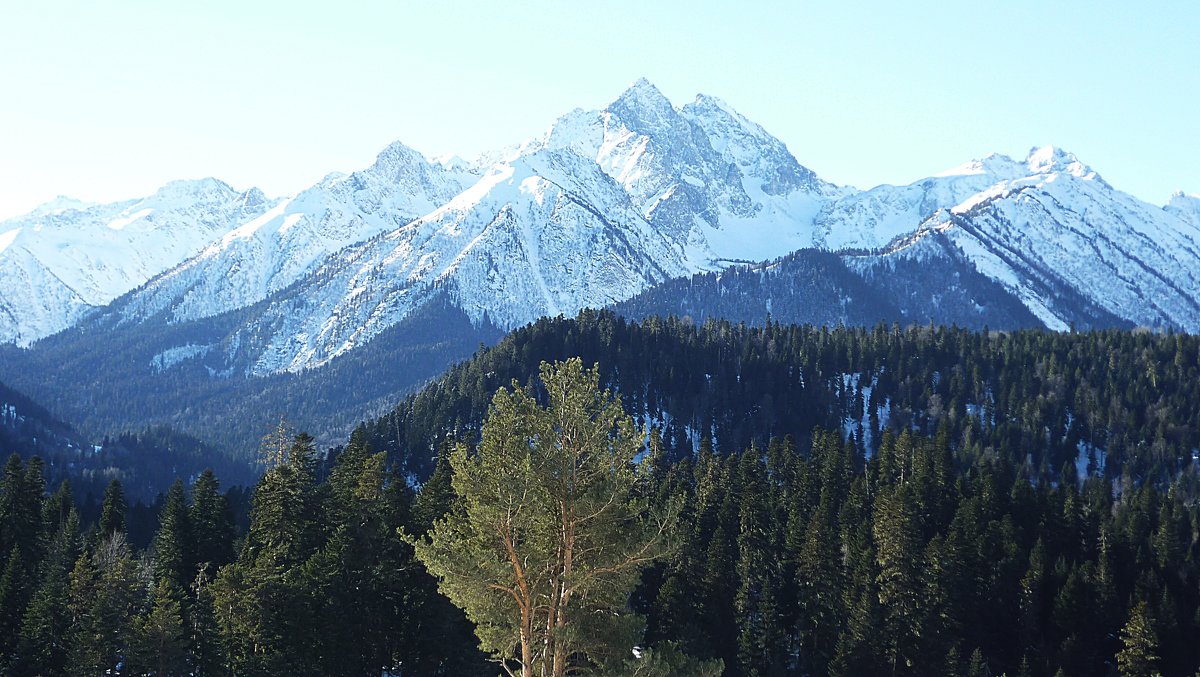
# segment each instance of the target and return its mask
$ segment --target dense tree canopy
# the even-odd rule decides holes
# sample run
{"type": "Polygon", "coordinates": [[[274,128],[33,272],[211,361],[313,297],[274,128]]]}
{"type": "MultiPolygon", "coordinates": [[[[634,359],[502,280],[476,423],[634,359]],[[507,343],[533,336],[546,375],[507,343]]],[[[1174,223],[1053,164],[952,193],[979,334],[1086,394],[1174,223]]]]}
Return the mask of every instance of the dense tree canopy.
{"type": "MultiPolygon", "coordinates": [[[[391,414],[357,430],[346,446],[322,455],[307,436],[294,436],[251,493],[222,488],[211,472],[160,485],[161,498],[148,505],[128,500],[119,481],[78,502],[69,484],[47,487],[47,465],[29,450],[9,458],[0,477],[0,673],[16,675],[132,674],[496,675],[488,653],[518,656],[521,630],[492,620],[500,607],[462,611],[442,594],[407,538],[429,547],[455,528],[476,551],[446,547],[429,564],[446,587],[447,558],[478,565],[486,548],[477,526],[504,512],[481,498],[490,480],[558,489],[530,493],[539,509],[520,515],[520,543],[548,556],[538,594],[540,622],[575,624],[585,609],[606,609],[627,628],[621,657],[564,632],[537,635],[549,673],[561,638],[565,666],[639,675],[713,674],[720,659],[724,675],[1194,675],[1200,663],[1200,560],[1197,469],[1193,456],[1200,452],[1200,340],[1190,336],[1126,332],[1000,334],[940,328],[849,330],[650,320],[632,325],[605,313],[536,323],[456,369],[391,414]],[[574,559],[568,575],[559,554],[564,495],[580,507],[608,494],[622,504],[592,543],[643,543],[649,515],[671,513],[671,546],[580,599],[560,593],[581,583],[579,566],[606,567],[603,560],[574,559]],[[552,412],[581,414],[603,453],[587,457],[606,479],[564,493],[546,478],[565,477],[565,420],[552,412]],[[582,396],[573,400],[537,378],[537,363],[573,357],[582,396]]],[[[474,574],[493,582],[512,572],[490,560],[474,574]]]]}

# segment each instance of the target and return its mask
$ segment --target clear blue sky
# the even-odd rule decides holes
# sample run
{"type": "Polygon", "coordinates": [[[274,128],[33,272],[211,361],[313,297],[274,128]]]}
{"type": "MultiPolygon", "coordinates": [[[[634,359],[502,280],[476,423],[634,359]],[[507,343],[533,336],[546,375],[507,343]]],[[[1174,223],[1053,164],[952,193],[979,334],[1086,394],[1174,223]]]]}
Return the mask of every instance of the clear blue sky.
{"type": "Polygon", "coordinates": [[[541,131],[568,109],[602,107],[637,77],[646,76],[680,106],[699,92],[717,95],[782,139],[800,161],[828,180],[860,186],[909,182],[993,151],[1022,156],[1032,145],[1055,144],[1073,151],[1117,186],[1159,205],[1176,189],[1200,192],[1200,3],[1190,0],[1145,3],[1097,1],[923,2],[585,2],[233,2],[0,0],[0,218],[12,216],[61,193],[93,201],[143,196],[170,179],[215,176],[242,188],[256,185],[277,196],[303,188],[330,171],[362,168],[388,142],[398,139],[428,154],[468,154],[517,142],[541,131]]]}

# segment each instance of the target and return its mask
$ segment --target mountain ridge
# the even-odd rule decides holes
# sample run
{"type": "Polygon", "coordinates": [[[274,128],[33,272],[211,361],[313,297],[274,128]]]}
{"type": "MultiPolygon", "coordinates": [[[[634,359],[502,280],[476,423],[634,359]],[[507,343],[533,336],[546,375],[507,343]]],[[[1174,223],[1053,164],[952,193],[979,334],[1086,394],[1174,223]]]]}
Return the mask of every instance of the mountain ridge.
{"type": "MultiPolygon", "coordinates": [[[[398,141],[384,148],[370,167],[348,174],[334,174],[293,196],[274,200],[248,190],[242,201],[256,210],[161,272],[126,276],[129,289],[121,302],[103,308],[87,299],[29,259],[9,268],[46,296],[39,325],[27,331],[15,329],[32,312],[0,297],[2,338],[23,345],[92,314],[118,314],[121,323],[190,321],[252,306],[258,308],[235,333],[262,350],[248,373],[259,375],[311,368],[355,349],[445,290],[472,320],[511,330],[544,315],[572,315],[582,308],[617,304],[668,280],[767,261],[810,247],[854,256],[848,270],[879,276],[898,258],[974,270],[996,283],[992,292],[1016,298],[1048,329],[1111,322],[1198,331],[1200,326],[1200,242],[1200,198],[1181,192],[1159,208],[1120,192],[1071,152],[1052,146],[1033,147],[1023,160],[994,153],[905,185],[858,190],[828,183],[798,161],[785,144],[718,98],[703,94],[678,108],[650,82],[641,78],[601,110],[573,110],[552,123],[543,135],[471,161],[450,157],[430,160],[398,141]],[[956,254],[928,238],[934,231],[953,243],[956,254]],[[49,322],[57,307],[65,320],[49,322]]],[[[135,209],[146,200],[105,207],[121,229],[154,218],[135,209]]],[[[219,190],[219,180],[166,185],[219,190]]],[[[23,236],[0,222],[0,244],[23,236]]],[[[67,201],[42,210],[78,213],[67,201]]],[[[9,243],[0,257],[29,250],[9,243]]]]}

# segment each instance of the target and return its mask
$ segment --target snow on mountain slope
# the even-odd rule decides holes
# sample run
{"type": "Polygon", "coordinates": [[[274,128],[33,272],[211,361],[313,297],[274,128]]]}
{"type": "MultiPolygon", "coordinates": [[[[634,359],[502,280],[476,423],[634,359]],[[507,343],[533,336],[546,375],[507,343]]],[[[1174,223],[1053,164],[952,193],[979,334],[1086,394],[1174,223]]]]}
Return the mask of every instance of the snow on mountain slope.
{"type": "Polygon", "coordinates": [[[1176,192],[1171,198],[1168,204],[1164,209],[1171,214],[1200,228],[1200,194],[1186,194],[1182,192],[1176,192]]]}
{"type": "Polygon", "coordinates": [[[197,319],[254,303],[282,289],[314,270],[332,253],[383,232],[397,228],[433,210],[459,192],[467,180],[477,179],[465,170],[430,163],[422,155],[400,143],[393,143],[381,152],[372,166],[349,175],[333,175],[221,236],[189,260],[152,281],[128,299],[121,311],[126,320],[144,319],[168,309],[174,320],[197,319]]]}
{"type": "Polygon", "coordinates": [[[25,345],[70,325],[95,306],[89,304],[58,278],[30,252],[26,248],[10,246],[20,235],[21,229],[17,228],[0,234],[0,337],[5,341],[25,345]]]}
{"type": "Polygon", "coordinates": [[[1150,325],[1200,329],[1200,196],[1177,194],[1165,208],[1153,207],[1116,190],[1073,155],[1055,147],[1034,148],[1023,160],[994,154],[907,185],[882,185],[866,191],[835,187],[798,163],[783,143],[718,99],[704,95],[679,108],[641,79],[602,110],[575,110],[560,118],[539,138],[470,160],[447,155],[430,160],[397,142],[383,151],[372,166],[349,175],[333,175],[295,196],[271,204],[255,192],[226,206],[227,190],[147,200],[96,207],[59,200],[20,220],[0,224],[0,281],[9,283],[0,294],[0,340],[26,342],[63,326],[168,266],[162,244],[143,234],[181,213],[210,228],[194,227],[178,263],[112,305],[94,326],[118,322],[176,322],[214,316],[237,307],[249,309],[219,353],[255,374],[317,366],[368,341],[432,299],[448,299],[479,325],[510,328],[537,318],[621,301],[670,277],[724,269],[734,262],[769,260],[808,247],[846,253],[848,268],[861,275],[888,275],[907,293],[924,294],[921,264],[942,265],[952,253],[957,279],[982,273],[989,281],[898,305],[935,317],[940,298],[953,299],[961,314],[1024,306],[1049,327],[1150,325]],[[85,236],[32,237],[58,222],[91,225],[85,236]],[[46,249],[78,247],[57,268],[47,265],[46,249]],[[109,240],[136,249],[130,264],[110,252],[109,240]],[[24,293],[7,291],[37,289],[39,303],[20,303],[24,293]],[[997,293],[1012,295],[995,304],[988,299],[997,293]]]}
{"type": "Polygon", "coordinates": [[[798,163],[780,142],[715,98],[702,95],[679,110],[649,82],[639,80],[603,111],[574,111],[557,121],[544,137],[521,149],[566,148],[593,160],[625,189],[635,205],[658,231],[685,249],[688,267],[694,270],[716,269],[734,262],[766,259],[811,244],[810,222],[824,200],[838,191],[798,163]]]}
{"type": "Polygon", "coordinates": [[[0,223],[0,317],[0,340],[24,345],[71,325],[89,308],[102,305],[188,257],[216,237],[247,218],[253,218],[271,205],[259,190],[238,192],[217,179],[171,182],[147,198],[104,205],[90,205],[62,197],[22,217],[0,223]]]}
{"type": "Polygon", "coordinates": [[[1057,149],[1043,148],[1032,151],[1025,164],[1031,174],[997,183],[929,219],[914,237],[898,244],[892,255],[921,256],[923,243],[922,232],[944,232],[980,271],[1005,286],[1051,329],[1067,329],[1077,304],[1091,305],[1137,325],[1200,331],[1200,226],[1182,217],[1183,208],[1160,209],[1114,189],[1073,155],[1057,149]]]}
{"type": "Polygon", "coordinates": [[[815,218],[813,245],[830,250],[848,249],[880,249],[896,238],[913,232],[916,226],[939,210],[951,208],[974,195],[1001,182],[1026,176],[1031,172],[1026,164],[1017,162],[1006,156],[994,154],[907,185],[882,185],[865,191],[852,193],[826,204],[815,218]]]}
{"type": "Polygon", "coordinates": [[[653,230],[619,187],[596,164],[568,151],[540,150],[492,167],[476,184],[424,218],[336,254],[310,276],[277,298],[245,329],[248,336],[267,326],[271,334],[251,371],[258,374],[316,366],[371,339],[443,289],[449,289],[455,301],[473,320],[511,329],[544,315],[571,314],[586,306],[599,307],[632,295],[645,287],[686,272],[678,248],[653,230]]]}

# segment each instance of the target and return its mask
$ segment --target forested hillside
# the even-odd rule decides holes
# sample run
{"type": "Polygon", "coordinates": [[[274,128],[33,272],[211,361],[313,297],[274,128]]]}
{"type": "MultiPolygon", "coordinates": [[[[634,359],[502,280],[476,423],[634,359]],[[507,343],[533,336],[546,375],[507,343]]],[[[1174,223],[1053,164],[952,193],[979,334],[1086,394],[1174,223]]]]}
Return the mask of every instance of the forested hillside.
{"type": "Polygon", "coordinates": [[[721,455],[788,435],[804,445],[815,426],[842,432],[868,455],[874,453],[884,428],[933,436],[943,425],[959,454],[969,458],[1001,456],[1037,480],[1052,482],[1090,472],[1130,486],[1151,480],[1162,486],[1191,466],[1200,446],[1200,339],[1189,335],[1109,330],[1079,333],[1034,331],[992,332],[939,327],[826,328],[768,323],[758,328],[720,321],[696,325],[685,320],[651,318],[641,323],[629,322],[611,313],[586,311],[576,319],[545,319],[509,335],[495,347],[462,364],[366,428],[373,448],[386,450],[417,478],[430,474],[436,443],[448,435],[474,436],[493,392],[514,379],[528,383],[541,361],[580,356],[587,364],[598,363],[605,383],[616,388],[637,420],[661,427],[674,458],[686,457],[707,437],[721,455]]]}
{"type": "MultiPolygon", "coordinates": [[[[601,674],[692,675],[698,660],[720,659],[726,675],[1192,675],[1200,661],[1194,637],[1200,610],[1195,468],[1183,452],[1197,431],[1184,409],[1195,381],[1194,339],[1124,334],[986,336],[948,330],[850,333],[770,326],[762,330],[667,323],[628,325],[607,315],[532,326],[527,341],[510,340],[451,373],[497,379],[496,368],[541,353],[609,351],[599,370],[632,384],[638,349],[644,373],[701,386],[688,406],[624,385],[624,399],[652,412],[708,412],[704,383],[746,384],[716,406],[753,414],[745,428],[712,421],[717,443],[651,432],[630,490],[635,500],[670,516],[669,540],[642,572],[625,615],[661,660],[615,662],[571,662],[601,674]],[[835,415],[859,394],[847,386],[806,400],[809,385],[847,366],[869,367],[873,336],[882,373],[898,372],[887,416],[861,427],[809,428],[801,438],[781,434],[785,427],[835,415]],[[994,403],[953,414],[965,385],[913,394],[920,373],[952,373],[951,358],[977,365],[980,383],[1012,387],[994,403]],[[1058,449],[1046,435],[1066,435],[1087,419],[1091,440],[1115,451],[1068,457],[1061,472],[1049,465],[1058,449]],[[1109,403],[1094,411],[1038,383],[1063,380],[1059,351],[1078,374],[1073,386],[1109,403]],[[690,381],[671,361],[685,347],[697,359],[711,349],[729,369],[690,381]],[[1074,407],[1067,431],[1023,432],[1050,419],[1055,406],[1074,407]],[[799,367],[767,377],[770,351],[791,355],[799,367]],[[1043,340],[1047,359],[1010,372],[1043,340]],[[1112,359],[1098,366],[1076,358],[1103,347],[1112,359]],[[1012,416],[1006,407],[1027,392],[1036,404],[1012,416]],[[752,383],[787,383],[796,378],[800,389],[754,390],[752,383]],[[1130,388],[1107,387],[1102,372],[1129,379],[1130,388]],[[795,411],[794,418],[763,418],[762,411],[795,411]],[[1172,349],[1179,360],[1152,361],[1155,355],[1172,349]],[[944,401],[933,412],[907,403],[944,401]],[[1153,393],[1150,411],[1130,405],[1153,393]],[[857,441],[878,424],[868,449],[857,441]],[[764,407],[768,395],[791,406],[764,407]],[[774,347],[755,357],[755,343],[774,347]],[[647,355],[647,338],[661,349],[647,355]]],[[[171,487],[162,503],[157,530],[144,556],[126,538],[127,511],[119,482],[110,486],[95,524],[84,523],[65,488],[46,498],[40,462],[10,459],[0,486],[0,548],[9,553],[0,582],[0,649],[7,674],[254,675],[494,675],[461,611],[440,594],[409,545],[445,517],[461,520],[461,493],[475,485],[455,478],[472,446],[448,453],[454,437],[473,442],[480,418],[462,417],[450,438],[426,430],[439,462],[416,491],[406,477],[418,459],[388,468],[386,453],[373,453],[370,438],[416,419],[395,418],[356,432],[346,447],[321,463],[309,437],[280,429],[262,445],[268,469],[254,491],[248,531],[236,536],[230,507],[212,473],[171,487]]],[[[424,421],[456,421],[451,412],[471,398],[466,380],[445,382],[405,404],[424,421]]],[[[522,404],[495,417],[492,435],[525,424],[522,404]]],[[[547,396],[540,380],[521,374],[531,398],[547,396]]],[[[504,476],[521,478],[519,458],[504,476]]]]}
{"type": "MultiPolygon", "coordinates": [[[[165,426],[203,440],[216,454],[245,468],[251,467],[258,441],[285,415],[329,446],[342,441],[357,424],[393,407],[398,398],[472,353],[482,342],[495,343],[502,334],[489,325],[473,326],[461,312],[442,303],[430,303],[409,319],[383,332],[368,345],[319,368],[264,377],[248,376],[256,336],[237,334],[237,323],[246,311],[235,311],[212,318],[176,323],[122,323],[118,314],[97,317],[39,342],[30,351],[0,344],[0,378],[89,434],[117,436],[132,430],[165,426]],[[111,349],[94,350],[96,332],[103,334],[111,349]]],[[[129,297],[116,301],[118,311],[129,297]]]]}
{"type": "Polygon", "coordinates": [[[70,480],[76,496],[88,504],[96,502],[112,479],[120,480],[132,498],[150,503],[177,476],[194,477],[206,468],[214,468],[230,480],[243,484],[252,483],[258,473],[248,464],[231,460],[206,443],[165,426],[156,426],[137,431],[108,436],[90,436],[55,418],[39,404],[0,382],[0,455],[18,454],[25,457],[37,456],[42,460],[45,477],[53,486],[64,480],[70,480]]]}
{"type": "MultiPolygon", "coordinates": [[[[670,280],[612,306],[616,313],[636,321],[653,316],[691,317],[697,324],[713,318],[760,325],[768,315],[785,324],[865,326],[895,322],[902,325],[935,323],[977,329],[990,328],[1007,330],[1044,327],[1041,321],[999,284],[979,273],[960,251],[942,238],[938,244],[942,258],[934,262],[910,258],[873,255],[863,252],[832,252],[806,248],[772,261],[670,280]]],[[[1083,299],[1074,299],[1070,304],[1080,326],[1116,327],[1128,324],[1087,306],[1083,299]]]]}

